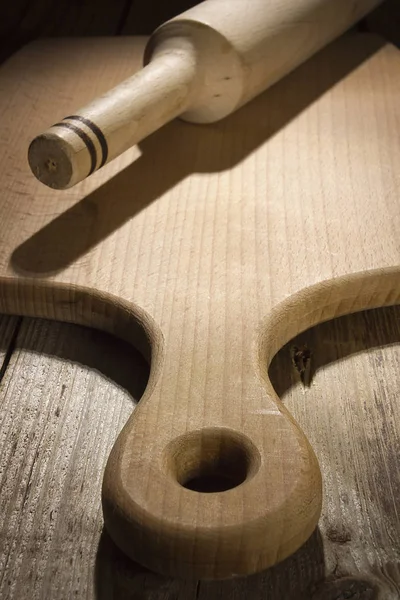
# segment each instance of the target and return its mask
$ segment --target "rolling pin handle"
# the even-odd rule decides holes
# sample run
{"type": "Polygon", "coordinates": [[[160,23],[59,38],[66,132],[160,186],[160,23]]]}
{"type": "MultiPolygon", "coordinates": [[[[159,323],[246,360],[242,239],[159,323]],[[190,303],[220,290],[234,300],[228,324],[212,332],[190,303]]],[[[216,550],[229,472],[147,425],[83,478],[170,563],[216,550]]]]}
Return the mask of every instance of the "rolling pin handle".
{"type": "Polygon", "coordinates": [[[83,180],[105,164],[186,110],[195,87],[196,65],[196,55],[189,41],[177,39],[173,50],[169,45],[164,49],[160,48],[153,61],[139,72],[74,114],[65,118],[34,139],[29,146],[28,159],[32,171],[37,179],[51,188],[60,189],[68,188],[83,180]]]}

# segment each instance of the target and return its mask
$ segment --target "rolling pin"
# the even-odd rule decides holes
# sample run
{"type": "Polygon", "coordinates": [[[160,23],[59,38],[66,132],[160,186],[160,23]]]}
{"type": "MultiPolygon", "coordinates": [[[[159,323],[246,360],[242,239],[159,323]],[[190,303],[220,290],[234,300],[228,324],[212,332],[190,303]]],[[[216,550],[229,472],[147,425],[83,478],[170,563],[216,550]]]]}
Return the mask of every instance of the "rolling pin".
{"type": "Polygon", "coordinates": [[[222,119],[262,92],[343,32],[379,4],[381,0],[207,0],[159,27],[150,38],[145,51],[143,69],[85,107],[66,117],[33,140],[28,151],[29,164],[36,178],[51,188],[62,189],[73,186],[175,117],[194,123],[210,123],[222,119]]]}

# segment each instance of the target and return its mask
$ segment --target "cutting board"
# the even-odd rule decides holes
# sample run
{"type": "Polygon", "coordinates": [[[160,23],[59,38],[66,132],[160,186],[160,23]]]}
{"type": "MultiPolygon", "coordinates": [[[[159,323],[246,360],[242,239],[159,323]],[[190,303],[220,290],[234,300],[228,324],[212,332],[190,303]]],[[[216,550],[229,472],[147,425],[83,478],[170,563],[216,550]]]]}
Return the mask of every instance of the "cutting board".
{"type": "Polygon", "coordinates": [[[313,451],[297,424],[279,400],[268,378],[268,365],[278,349],[299,332],[319,322],[362,309],[400,302],[400,102],[400,53],[374,36],[354,34],[340,39],[253,102],[220,123],[204,126],[173,122],[76,187],[59,193],[43,186],[31,176],[26,157],[29,141],[49,124],[113,86],[140,67],[144,40],[135,38],[36,41],[12,57],[0,70],[0,311],[69,321],[107,330],[137,346],[151,364],[150,380],[141,403],[122,431],[108,461],[103,488],[103,508],[106,527],[115,541],[128,555],[156,571],[181,576],[217,578],[250,573],[268,567],[292,553],[310,536],[318,521],[321,504],[321,474],[313,451]]]}

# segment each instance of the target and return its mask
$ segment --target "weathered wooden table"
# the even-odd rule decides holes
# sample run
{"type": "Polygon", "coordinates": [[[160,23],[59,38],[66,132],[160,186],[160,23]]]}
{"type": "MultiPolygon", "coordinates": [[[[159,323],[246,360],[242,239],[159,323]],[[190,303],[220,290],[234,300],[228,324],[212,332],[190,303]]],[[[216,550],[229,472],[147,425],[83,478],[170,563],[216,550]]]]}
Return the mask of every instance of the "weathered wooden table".
{"type": "Polygon", "coordinates": [[[103,470],[112,444],[143,391],[149,370],[143,360],[131,347],[104,334],[76,326],[3,316],[0,321],[1,380],[0,392],[0,599],[63,599],[71,598],[181,600],[220,598],[286,600],[394,600],[400,596],[400,559],[398,501],[400,493],[400,421],[398,403],[400,391],[400,306],[363,313],[335,320],[307,331],[279,352],[271,366],[270,373],[274,386],[313,444],[324,474],[324,507],[318,530],[304,547],[282,564],[256,576],[216,583],[192,583],[164,578],[133,564],[114,546],[103,530],[100,493],[103,470]],[[305,345],[312,351],[311,368],[304,385],[292,362],[293,348],[305,345]]]}

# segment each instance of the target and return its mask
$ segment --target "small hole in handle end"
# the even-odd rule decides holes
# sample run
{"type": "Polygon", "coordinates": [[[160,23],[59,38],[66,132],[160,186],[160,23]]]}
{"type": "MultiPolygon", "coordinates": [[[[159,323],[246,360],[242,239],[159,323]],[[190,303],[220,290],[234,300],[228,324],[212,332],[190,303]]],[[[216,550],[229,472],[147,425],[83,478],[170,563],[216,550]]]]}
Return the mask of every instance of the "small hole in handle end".
{"type": "Polygon", "coordinates": [[[261,462],[261,457],[256,447],[250,439],[240,433],[228,428],[206,428],[182,435],[169,444],[166,450],[166,457],[167,469],[177,482],[185,488],[195,492],[204,493],[211,493],[224,492],[235,488],[251,477],[257,472],[261,462]]]}

